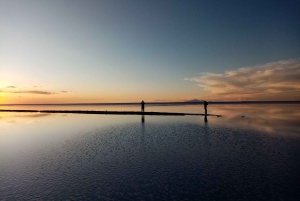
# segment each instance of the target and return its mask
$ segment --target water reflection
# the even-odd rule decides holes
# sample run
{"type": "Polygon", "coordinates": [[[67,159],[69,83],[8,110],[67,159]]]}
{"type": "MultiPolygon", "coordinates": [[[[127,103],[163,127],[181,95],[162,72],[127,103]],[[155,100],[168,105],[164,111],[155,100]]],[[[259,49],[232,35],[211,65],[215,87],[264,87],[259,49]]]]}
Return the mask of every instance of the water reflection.
{"type": "Polygon", "coordinates": [[[289,105],[278,104],[274,105],[225,105],[217,107],[213,107],[213,111],[214,113],[222,115],[222,118],[215,119],[211,118],[214,123],[223,125],[228,126],[232,126],[242,128],[248,128],[274,134],[274,133],[278,134],[289,135],[300,137],[300,128],[299,124],[300,114],[300,105],[297,104],[293,105],[289,105]]]}
{"type": "Polygon", "coordinates": [[[208,121],[207,118],[207,115],[205,115],[204,119],[205,125],[208,121]]]}
{"type": "MultiPolygon", "coordinates": [[[[148,116],[145,124],[145,116],[119,115],[86,115],[74,114],[66,117],[58,114],[0,113],[0,171],[0,195],[3,200],[47,200],[51,198],[55,200],[198,200],[219,200],[223,198],[229,200],[250,197],[254,200],[275,200],[279,197],[285,200],[294,200],[298,192],[298,185],[299,156],[300,138],[290,138],[290,136],[299,136],[299,127],[298,123],[300,118],[299,105],[210,105],[208,112],[224,116],[220,118],[209,116],[148,116]],[[269,133],[283,133],[278,137],[263,135],[253,130],[265,131],[269,133]],[[40,120],[37,124],[24,124],[23,122],[32,119],[40,120]],[[238,128],[249,128],[248,132],[238,128]],[[8,125],[7,121],[16,122],[8,125]]],[[[203,110],[202,106],[176,106],[170,107],[151,108],[155,111],[195,112],[203,110]]]]}
{"type": "Polygon", "coordinates": [[[6,112],[1,112],[0,119],[3,118],[18,118],[18,117],[23,118],[40,117],[52,115],[49,113],[22,113],[6,112]]]}
{"type": "MultiPolygon", "coordinates": [[[[211,125],[217,125],[252,129],[262,131],[273,134],[278,134],[296,136],[300,136],[300,129],[299,125],[300,113],[300,104],[247,104],[215,105],[211,104],[208,109],[210,114],[222,115],[222,117],[200,117],[201,121],[201,124],[208,124],[208,118],[211,125]]],[[[36,113],[8,113],[0,112],[0,123],[3,122],[9,123],[24,122],[30,123],[38,121],[43,117],[49,116],[52,114],[36,113]],[[37,120],[29,120],[34,118],[37,120]]],[[[149,106],[149,111],[166,112],[202,113],[204,113],[203,105],[177,105],[175,106],[149,106]]],[[[77,106],[68,106],[68,108],[49,106],[43,109],[74,109],[97,110],[122,111],[138,111],[139,106],[83,106],[77,106]]],[[[170,122],[175,120],[180,122],[185,121],[193,123],[199,121],[199,117],[195,116],[176,117],[156,116],[147,116],[148,122],[170,122]]],[[[142,123],[145,123],[145,116],[143,115],[140,117],[126,116],[116,116],[113,118],[118,120],[113,123],[127,122],[127,120],[139,118],[142,123]]],[[[101,122],[109,122],[112,117],[100,115],[101,117],[101,122]]],[[[8,107],[4,109],[31,109],[27,106],[24,108],[16,108],[8,107]]],[[[61,116],[72,116],[74,115],[63,114],[61,116]]],[[[57,118],[57,113],[54,117],[57,118]]],[[[88,117],[95,118],[90,116],[88,117]]]]}
{"type": "Polygon", "coordinates": [[[142,123],[146,122],[145,121],[145,116],[143,115],[142,114],[141,119],[142,123]]]}
{"type": "Polygon", "coordinates": [[[52,114],[46,113],[23,113],[5,112],[0,112],[0,123],[2,122],[11,123],[22,122],[29,123],[33,123],[37,122],[43,117],[49,116],[52,114]]]}

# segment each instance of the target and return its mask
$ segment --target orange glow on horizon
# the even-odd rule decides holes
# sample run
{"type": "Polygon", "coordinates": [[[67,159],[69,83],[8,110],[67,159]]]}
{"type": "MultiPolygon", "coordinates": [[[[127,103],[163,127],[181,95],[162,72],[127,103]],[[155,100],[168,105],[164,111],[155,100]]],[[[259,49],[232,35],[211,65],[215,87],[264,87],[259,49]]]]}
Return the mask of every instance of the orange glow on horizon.
{"type": "Polygon", "coordinates": [[[74,96],[54,95],[53,96],[49,95],[29,95],[21,97],[16,96],[12,96],[0,97],[0,104],[54,104],[75,103],[73,104],[80,103],[117,103],[136,102],[140,102],[142,99],[146,102],[181,102],[195,100],[203,101],[203,100],[216,102],[239,101],[300,101],[296,99],[288,99],[283,97],[280,99],[269,99],[266,97],[258,97],[257,99],[253,98],[249,99],[242,99],[235,96],[231,97],[228,96],[223,98],[223,99],[218,96],[209,95],[203,96],[194,97],[190,96],[186,97],[178,96],[171,96],[169,97],[165,96],[161,98],[154,98],[149,95],[147,96],[136,95],[136,96],[132,95],[122,96],[121,97],[113,96],[102,97],[98,96],[82,96],[78,95],[74,96]]]}
{"type": "Polygon", "coordinates": [[[195,100],[203,101],[203,100],[216,102],[237,101],[300,101],[299,94],[278,93],[252,94],[229,94],[223,95],[210,93],[208,92],[195,95],[192,93],[164,93],[160,92],[156,93],[149,93],[145,92],[141,93],[124,93],[120,92],[116,93],[108,92],[110,93],[99,93],[92,91],[86,92],[88,91],[82,92],[79,91],[75,92],[59,92],[58,90],[54,90],[50,92],[57,92],[55,93],[46,94],[22,93],[12,93],[0,92],[0,104],[45,104],[84,103],[118,103],[135,102],[139,102],[143,100],[146,102],[181,102],[195,100]]]}

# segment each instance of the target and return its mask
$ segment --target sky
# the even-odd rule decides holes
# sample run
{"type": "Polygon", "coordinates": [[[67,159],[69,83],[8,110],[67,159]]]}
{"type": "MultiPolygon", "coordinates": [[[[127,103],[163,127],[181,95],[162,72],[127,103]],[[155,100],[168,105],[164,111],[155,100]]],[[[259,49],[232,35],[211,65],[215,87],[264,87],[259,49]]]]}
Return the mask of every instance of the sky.
{"type": "Polygon", "coordinates": [[[73,103],[122,102],[188,101],[194,99],[212,101],[233,101],[300,100],[300,0],[272,0],[251,1],[229,0],[223,1],[205,0],[162,0],[101,0],[0,0],[0,104],[73,103]]]}

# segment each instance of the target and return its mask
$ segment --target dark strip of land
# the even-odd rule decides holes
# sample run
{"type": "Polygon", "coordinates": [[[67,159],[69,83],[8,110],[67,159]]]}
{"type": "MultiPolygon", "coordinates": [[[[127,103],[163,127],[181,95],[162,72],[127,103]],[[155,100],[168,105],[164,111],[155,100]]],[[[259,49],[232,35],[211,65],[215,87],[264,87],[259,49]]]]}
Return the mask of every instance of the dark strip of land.
{"type": "MultiPolygon", "coordinates": [[[[150,112],[130,111],[100,111],[86,110],[88,111],[82,110],[0,110],[0,112],[18,112],[37,113],[60,113],[79,114],[97,114],[116,115],[147,115],[166,116],[182,116],[189,115],[200,116],[204,116],[206,115],[205,114],[191,113],[183,113],[163,112],[150,112]]],[[[221,117],[221,115],[208,114],[205,116],[215,116],[217,117],[221,117]]]]}

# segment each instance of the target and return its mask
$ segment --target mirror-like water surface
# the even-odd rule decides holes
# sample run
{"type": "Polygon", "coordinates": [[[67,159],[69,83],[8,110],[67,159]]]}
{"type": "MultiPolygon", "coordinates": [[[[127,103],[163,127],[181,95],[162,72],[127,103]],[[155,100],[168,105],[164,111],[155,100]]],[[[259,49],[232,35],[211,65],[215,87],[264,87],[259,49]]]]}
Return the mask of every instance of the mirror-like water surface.
{"type": "MultiPolygon", "coordinates": [[[[173,117],[165,116],[144,116],[144,123],[141,116],[62,114],[14,113],[0,113],[0,200],[202,200],[295,200],[299,199],[300,146],[299,105],[209,105],[208,113],[224,115],[220,118],[210,116],[206,123],[203,116],[194,116],[173,117]]],[[[146,107],[146,111],[184,112],[203,113],[203,106],[158,106],[146,107]]],[[[136,111],[140,109],[135,106],[115,106],[103,107],[87,106],[75,108],[52,107],[53,109],[121,110],[136,111]]],[[[0,109],[16,109],[4,107],[0,109]]]]}

